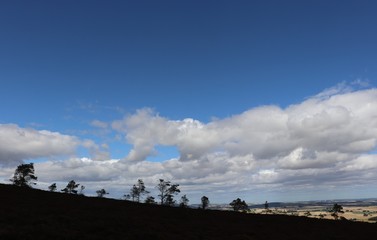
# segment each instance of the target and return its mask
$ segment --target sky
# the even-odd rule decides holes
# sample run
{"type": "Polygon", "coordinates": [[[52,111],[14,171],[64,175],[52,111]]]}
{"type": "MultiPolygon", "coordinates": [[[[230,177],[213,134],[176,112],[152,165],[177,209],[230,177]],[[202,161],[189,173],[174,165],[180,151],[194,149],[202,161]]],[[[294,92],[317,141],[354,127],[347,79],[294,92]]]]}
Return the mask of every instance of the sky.
{"type": "Polygon", "coordinates": [[[37,188],[45,189],[55,181],[61,189],[72,179],[86,187],[85,194],[94,195],[96,190],[105,188],[113,198],[122,198],[139,179],[143,179],[148,190],[155,196],[158,179],[164,179],[180,185],[182,193],[176,197],[186,194],[191,203],[198,203],[204,194],[213,203],[227,203],[238,197],[250,203],[377,197],[377,14],[377,2],[368,0],[296,1],[292,0],[240,1],[164,1],[36,1],[0,1],[0,182],[8,184],[18,164],[33,162],[38,180],[37,188]]]}

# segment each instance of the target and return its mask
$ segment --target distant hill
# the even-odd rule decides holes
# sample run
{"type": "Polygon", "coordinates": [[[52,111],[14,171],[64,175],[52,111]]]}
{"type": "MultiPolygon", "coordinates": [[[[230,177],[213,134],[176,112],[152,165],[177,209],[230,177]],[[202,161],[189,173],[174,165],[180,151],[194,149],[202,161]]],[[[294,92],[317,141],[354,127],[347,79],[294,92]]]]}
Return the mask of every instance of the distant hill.
{"type": "Polygon", "coordinates": [[[283,239],[304,239],[308,240],[331,239],[376,239],[377,233],[377,225],[357,222],[322,220],[301,217],[274,215],[261,215],[247,214],[229,211],[222,211],[173,208],[156,205],[148,205],[119,200],[88,197],[21,188],[9,185],[0,185],[1,198],[0,203],[0,239],[21,239],[25,240],[48,239],[56,240],[65,239],[120,239],[124,240],[135,239],[159,239],[163,240],[206,239],[248,240],[283,239]]]}

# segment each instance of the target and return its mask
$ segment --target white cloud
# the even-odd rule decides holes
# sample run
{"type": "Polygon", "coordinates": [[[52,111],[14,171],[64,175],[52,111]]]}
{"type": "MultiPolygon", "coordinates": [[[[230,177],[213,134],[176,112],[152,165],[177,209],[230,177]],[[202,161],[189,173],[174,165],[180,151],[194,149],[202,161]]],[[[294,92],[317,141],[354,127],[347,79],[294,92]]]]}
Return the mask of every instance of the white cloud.
{"type": "Polygon", "coordinates": [[[115,179],[119,176],[121,172],[118,165],[116,160],[97,161],[87,158],[71,158],[64,161],[49,161],[35,164],[37,168],[39,173],[38,175],[40,179],[47,182],[60,181],[67,181],[73,179],[77,181],[96,182],[107,181],[115,179]]]}
{"type": "Polygon", "coordinates": [[[22,128],[14,124],[0,124],[0,164],[10,164],[14,165],[26,160],[38,158],[51,157],[65,155],[70,155],[74,154],[76,149],[80,142],[76,137],[48,131],[44,130],[39,131],[29,128],[22,128]]]}
{"type": "Polygon", "coordinates": [[[284,109],[274,106],[265,106],[249,110],[240,114],[225,119],[212,121],[206,124],[192,119],[187,119],[175,121],[161,117],[149,109],[142,109],[132,115],[113,123],[114,129],[125,134],[126,141],[134,146],[133,148],[125,160],[142,161],[153,153],[155,145],[165,145],[176,146],[180,152],[180,160],[197,160],[215,152],[225,152],[232,156],[241,156],[252,154],[257,159],[268,159],[287,156],[296,149],[303,148],[312,151],[331,152],[336,151],[360,154],[373,149],[376,145],[377,127],[376,114],[377,104],[377,89],[338,94],[324,99],[315,97],[307,100],[302,103],[284,109]]]}
{"type": "MultiPolygon", "coordinates": [[[[110,126],[133,148],[122,160],[111,160],[106,154],[107,146],[97,146],[93,141],[80,141],[88,148],[97,153],[98,158],[71,158],[65,161],[50,161],[36,164],[40,181],[46,183],[56,181],[64,182],[73,179],[80,181],[90,189],[104,187],[125,194],[138,178],[142,178],[149,188],[155,186],[158,179],[163,178],[182,185],[182,190],[200,199],[200,195],[205,193],[215,198],[226,193],[233,197],[232,193],[256,193],[265,194],[269,191],[280,192],[281,196],[291,191],[308,189],[315,190],[327,188],[333,192],[336,186],[347,187],[377,182],[377,159],[375,154],[369,153],[377,147],[377,89],[353,91],[346,86],[339,86],[335,89],[329,90],[284,109],[276,106],[261,106],[230,117],[205,123],[192,119],[173,120],[160,116],[150,109],[141,109],[123,119],[114,121],[110,126]],[[162,162],[150,162],[145,159],[156,152],[155,146],[173,146],[177,148],[180,155],[162,162]]],[[[24,159],[32,153],[45,148],[42,143],[40,148],[31,147],[29,152],[16,155],[18,160],[24,159]]],[[[63,136],[74,143],[69,152],[80,142],[75,137],[63,136]]],[[[9,175],[9,170],[4,169],[1,176],[9,175]]],[[[30,131],[39,136],[47,132],[30,131]]],[[[20,129],[13,125],[9,128],[20,129]]],[[[20,152],[27,151],[20,147],[20,152]]],[[[22,138],[14,136],[10,139],[22,138]]]]}
{"type": "Polygon", "coordinates": [[[343,179],[352,179],[361,172],[345,170],[360,156],[376,148],[377,142],[377,89],[370,89],[354,91],[345,84],[340,84],[302,102],[283,109],[276,106],[264,106],[251,109],[240,114],[223,119],[217,119],[205,124],[194,119],[172,120],[160,116],[148,108],[139,110],[133,115],[127,116],[122,120],[114,121],[112,125],[115,130],[124,134],[127,142],[133,145],[133,149],[123,161],[130,164],[137,162],[145,162],[146,157],[150,155],[155,151],[154,147],[158,145],[176,146],[181,154],[175,159],[162,163],[162,172],[178,180],[190,184],[204,184],[210,185],[225,183],[230,187],[233,178],[247,185],[269,184],[303,185],[314,185],[318,182],[325,183],[348,182],[343,179]]]}
{"type": "Polygon", "coordinates": [[[86,139],[88,140],[83,140],[81,143],[81,145],[88,149],[90,154],[91,155],[93,160],[101,161],[110,159],[110,154],[108,150],[110,150],[107,148],[109,148],[107,144],[103,144],[99,145],[94,142],[95,141],[90,140],[86,139]]]}
{"type": "Polygon", "coordinates": [[[23,128],[13,124],[0,124],[0,165],[10,165],[14,166],[26,160],[33,160],[43,158],[52,160],[61,157],[76,156],[78,147],[82,146],[88,150],[92,159],[95,160],[106,160],[110,158],[110,155],[108,151],[108,147],[106,144],[98,145],[94,141],[86,139],[87,140],[82,140],[75,136],[61,134],[61,133],[44,130],[37,130],[30,128],[23,128]]]}

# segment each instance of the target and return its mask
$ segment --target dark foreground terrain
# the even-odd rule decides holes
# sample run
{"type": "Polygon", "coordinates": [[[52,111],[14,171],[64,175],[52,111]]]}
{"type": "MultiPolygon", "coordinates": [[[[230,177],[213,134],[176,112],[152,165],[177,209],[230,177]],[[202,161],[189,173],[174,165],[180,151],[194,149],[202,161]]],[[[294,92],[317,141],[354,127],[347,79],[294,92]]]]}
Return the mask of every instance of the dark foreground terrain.
{"type": "Polygon", "coordinates": [[[0,185],[0,239],[117,239],[172,239],[176,240],[191,239],[238,239],[242,240],[253,239],[257,240],[268,239],[278,240],[283,239],[317,239],[377,239],[377,224],[354,222],[312,219],[303,217],[247,214],[225,211],[207,211],[164,207],[156,205],[147,205],[117,200],[93,198],[21,188],[8,185],[0,185]]]}

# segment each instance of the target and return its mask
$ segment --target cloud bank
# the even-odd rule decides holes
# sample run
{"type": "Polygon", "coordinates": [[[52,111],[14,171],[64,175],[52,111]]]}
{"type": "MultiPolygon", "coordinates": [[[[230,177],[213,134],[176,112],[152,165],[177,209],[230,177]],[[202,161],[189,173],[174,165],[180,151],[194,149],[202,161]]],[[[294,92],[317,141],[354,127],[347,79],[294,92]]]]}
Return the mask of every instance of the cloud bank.
{"type": "Polygon", "coordinates": [[[25,160],[40,158],[50,158],[61,155],[72,155],[75,153],[76,149],[80,143],[79,139],[73,136],[65,135],[55,132],[43,130],[39,131],[31,128],[22,128],[14,124],[0,124],[0,164],[17,164],[25,160]]]}
{"type": "MultiPolygon", "coordinates": [[[[47,181],[63,181],[72,178],[82,181],[93,187],[100,186],[127,191],[126,185],[131,185],[140,177],[150,186],[154,186],[160,177],[181,184],[183,190],[195,196],[205,193],[213,197],[231,193],[246,194],[265,189],[280,191],[290,191],[302,189],[309,191],[321,188],[350,187],[377,183],[377,157],[375,152],[377,144],[377,88],[354,91],[343,86],[327,90],[300,103],[283,108],[271,105],[254,108],[233,116],[204,123],[194,119],[172,120],[162,116],[150,109],[141,109],[109,124],[100,122],[91,123],[102,128],[111,126],[114,131],[123,136],[126,144],[132,144],[132,149],[123,159],[98,161],[86,158],[74,158],[58,162],[50,161],[38,164],[41,177],[47,181]],[[171,146],[177,148],[180,156],[160,162],[146,161],[147,157],[156,154],[156,146],[171,146]]],[[[15,125],[2,125],[0,130],[18,141],[15,148],[2,152],[11,145],[3,142],[10,137],[2,137],[0,148],[2,153],[1,157],[16,160],[28,159],[58,152],[70,153],[77,144],[77,138],[51,133],[30,131],[30,140],[23,141],[15,125]],[[55,136],[55,140],[46,147],[43,143],[43,138],[51,135],[55,136]]]]}
{"type": "Polygon", "coordinates": [[[125,134],[126,141],[133,145],[133,150],[126,156],[125,161],[142,161],[154,152],[154,147],[160,145],[177,147],[180,153],[180,162],[204,159],[214,153],[225,153],[230,157],[239,157],[250,155],[257,161],[276,159],[281,160],[274,162],[285,168],[298,168],[306,162],[311,165],[311,168],[321,167],[323,163],[320,158],[326,153],[346,154],[349,156],[366,153],[376,148],[377,124],[377,93],[375,89],[361,91],[327,96],[322,94],[313,97],[299,104],[282,109],[276,106],[264,106],[252,109],[225,119],[215,120],[206,124],[193,119],[171,120],[160,116],[149,109],[138,110],[134,115],[128,116],[121,120],[113,122],[112,126],[115,130],[125,134]]]}

